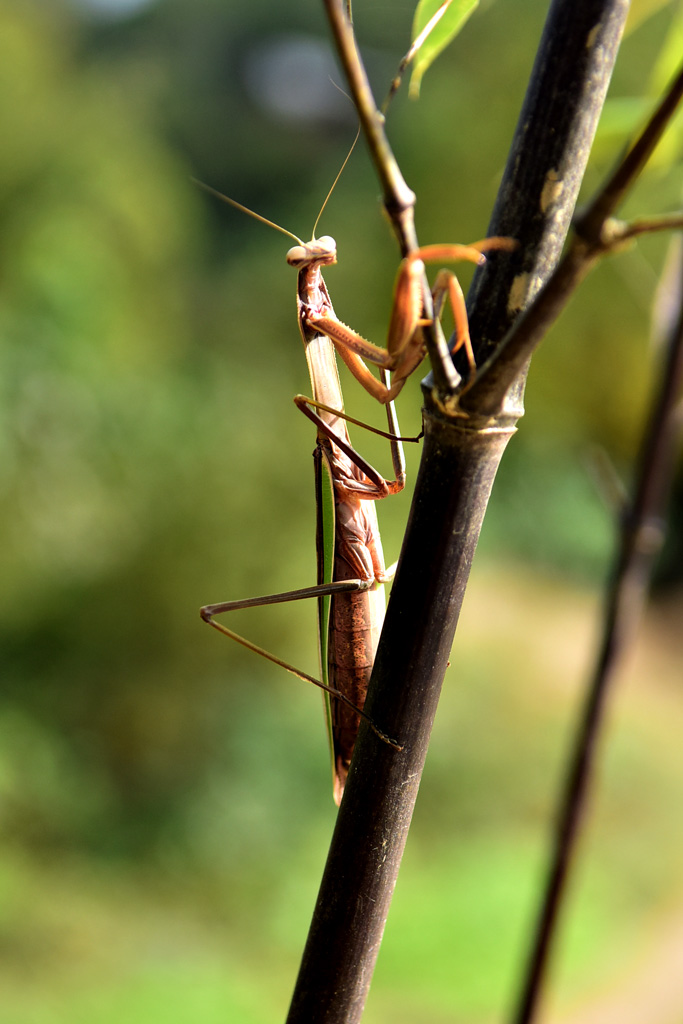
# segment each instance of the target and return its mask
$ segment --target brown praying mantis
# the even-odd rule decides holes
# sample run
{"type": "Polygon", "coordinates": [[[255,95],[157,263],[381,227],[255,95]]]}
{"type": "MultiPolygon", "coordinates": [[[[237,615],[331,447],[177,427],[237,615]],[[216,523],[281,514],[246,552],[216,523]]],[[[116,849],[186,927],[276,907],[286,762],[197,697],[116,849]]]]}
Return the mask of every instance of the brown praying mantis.
{"type": "MultiPolygon", "coordinates": [[[[295,404],[317,427],[317,439],[314,454],[317,521],[316,535],[318,578],[316,586],[274,595],[207,605],[200,610],[201,617],[217,630],[323,690],[332,756],[334,802],[340,804],[361,716],[368,718],[363,708],[384,616],[383,583],[393,578],[393,568],[385,568],[374,502],[402,490],[406,481],[402,441],[419,438],[401,438],[393,400],[425,355],[422,289],[426,262],[457,260],[484,263],[484,249],[511,249],[515,244],[507,238],[491,238],[469,245],[433,245],[415,250],[403,259],[398,271],[386,349],[372,344],[340,321],[335,314],[321,270],[337,262],[336,243],[330,236],[314,237],[324,203],[308,243],[220,193],[206,189],[232,205],[293,238],[298,243],[287,251],[287,263],[297,269],[297,315],[311,382],[312,398],[296,395],[295,404]],[[321,680],[300,671],[216,621],[216,616],[232,611],[313,597],[317,598],[321,680]],[[387,407],[388,431],[376,430],[345,414],[335,352],[365,389],[387,407]],[[351,445],[346,422],[352,422],[390,439],[394,480],[385,480],[351,445]],[[379,366],[379,379],[369,370],[365,360],[379,366]]],[[[455,325],[454,351],[464,346],[472,372],[475,368],[463,294],[455,274],[442,269],[437,276],[433,294],[435,306],[440,311],[446,294],[450,299],[455,325]]],[[[399,751],[401,744],[368,719],[378,737],[399,751]]]]}

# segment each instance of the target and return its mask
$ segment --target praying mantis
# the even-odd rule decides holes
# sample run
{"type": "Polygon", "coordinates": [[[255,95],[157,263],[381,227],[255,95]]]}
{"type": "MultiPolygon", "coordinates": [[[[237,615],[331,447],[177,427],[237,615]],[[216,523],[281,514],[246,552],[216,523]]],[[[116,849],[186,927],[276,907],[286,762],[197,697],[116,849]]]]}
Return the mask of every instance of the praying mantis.
{"type": "MultiPolygon", "coordinates": [[[[469,245],[433,245],[417,249],[402,260],[397,276],[386,349],[367,341],[336,317],[321,270],[337,262],[336,242],[329,236],[314,238],[322,208],[309,243],[211,188],[206,190],[297,241],[287,254],[287,263],[297,269],[297,316],[310,376],[312,398],[295,395],[295,405],[316,425],[317,437],[314,455],[317,520],[316,538],[318,578],[315,586],[273,595],[203,606],[200,617],[220,632],[323,690],[332,757],[334,801],[340,804],[361,717],[368,718],[363,709],[384,615],[383,584],[393,578],[393,567],[386,570],[374,502],[401,491],[406,483],[402,440],[399,429],[393,400],[425,355],[422,289],[426,262],[466,260],[479,264],[485,261],[484,249],[512,249],[511,239],[491,238],[469,245]],[[321,679],[314,678],[245,639],[215,618],[231,611],[317,597],[321,679]],[[347,422],[367,427],[345,414],[336,360],[336,352],[362,386],[387,408],[388,432],[366,427],[390,440],[394,479],[386,480],[351,446],[347,422]],[[371,372],[365,360],[379,366],[379,379],[371,372]]],[[[472,372],[475,368],[463,295],[454,273],[442,269],[437,276],[433,294],[438,311],[449,296],[455,323],[454,351],[464,346],[472,372]]],[[[398,751],[401,742],[383,732],[378,724],[368,719],[378,737],[398,751]]]]}

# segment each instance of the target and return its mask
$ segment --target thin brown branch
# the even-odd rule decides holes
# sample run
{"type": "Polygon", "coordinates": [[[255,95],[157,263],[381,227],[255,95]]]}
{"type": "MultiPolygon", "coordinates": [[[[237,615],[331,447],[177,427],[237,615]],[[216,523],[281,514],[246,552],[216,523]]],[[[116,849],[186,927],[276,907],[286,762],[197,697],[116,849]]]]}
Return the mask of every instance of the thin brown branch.
{"type": "MultiPolygon", "coordinates": [[[[341,0],[324,0],[334,41],[361,123],[361,127],[383,191],[383,203],[398,240],[403,257],[418,247],[414,218],[415,195],[406,183],[385,132],[385,118],[377,106],[357,43],[353,27],[346,14],[341,0]]],[[[424,328],[424,337],[437,384],[445,393],[454,390],[461,381],[454,367],[440,326],[433,323],[424,328]]],[[[433,319],[431,291],[426,276],[423,282],[423,304],[426,318],[433,319]]]]}
{"type": "Polygon", "coordinates": [[[646,218],[638,218],[623,225],[622,235],[623,241],[643,235],[670,230],[678,230],[683,229],[683,211],[674,213],[646,218]]]}
{"type": "Polygon", "coordinates": [[[347,16],[344,3],[340,0],[323,0],[337,50],[361,124],[364,136],[382,188],[384,206],[397,234],[403,255],[416,248],[413,213],[415,201],[415,195],[405,182],[384,130],[385,119],[377,105],[357,45],[353,25],[347,16]]]}

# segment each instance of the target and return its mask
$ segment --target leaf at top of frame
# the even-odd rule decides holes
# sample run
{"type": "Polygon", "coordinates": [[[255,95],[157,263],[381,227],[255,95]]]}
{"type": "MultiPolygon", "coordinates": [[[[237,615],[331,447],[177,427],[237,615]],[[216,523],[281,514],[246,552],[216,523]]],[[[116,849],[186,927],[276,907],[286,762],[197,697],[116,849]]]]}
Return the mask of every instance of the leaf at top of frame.
{"type": "Polygon", "coordinates": [[[447,6],[447,0],[420,0],[417,6],[413,22],[412,39],[415,41],[440,8],[445,7],[443,15],[431,31],[420,47],[413,61],[413,69],[410,82],[409,91],[410,98],[418,98],[422,77],[437,57],[457,35],[478,4],[480,0],[451,0],[447,6]]]}

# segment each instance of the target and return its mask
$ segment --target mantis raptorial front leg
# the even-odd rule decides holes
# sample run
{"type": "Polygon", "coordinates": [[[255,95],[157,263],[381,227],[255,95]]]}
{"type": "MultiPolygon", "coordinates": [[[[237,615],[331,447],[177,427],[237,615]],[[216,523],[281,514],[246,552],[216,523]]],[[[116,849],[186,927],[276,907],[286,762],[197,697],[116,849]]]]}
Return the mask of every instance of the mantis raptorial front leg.
{"type": "MultiPolygon", "coordinates": [[[[493,237],[468,245],[446,244],[421,247],[403,259],[398,271],[386,348],[374,345],[338,319],[329,301],[319,310],[308,309],[305,322],[308,327],[329,337],[343,361],[362,386],[381,403],[390,402],[398,395],[408,377],[425,357],[425,347],[421,329],[429,322],[423,315],[422,289],[426,263],[466,260],[478,264],[485,262],[484,251],[497,250],[511,251],[517,246],[513,239],[493,237]],[[393,372],[389,388],[373,375],[364,360],[393,372]]],[[[440,270],[432,293],[436,310],[441,311],[445,295],[449,298],[455,323],[455,339],[451,349],[451,355],[464,346],[472,374],[477,370],[471,343],[464,297],[459,283],[453,271],[440,270]]],[[[290,248],[287,259],[293,266],[302,266],[305,260],[311,261],[311,252],[307,245],[290,248]]],[[[337,262],[332,238],[319,239],[317,244],[330,243],[330,254],[324,263],[337,262]]]]}
{"type": "MultiPolygon", "coordinates": [[[[359,482],[354,493],[376,500],[399,492],[405,487],[405,460],[400,446],[402,442],[417,443],[422,436],[422,431],[417,437],[403,437],[398,435],[398,426],[393,401],[387,404],[388,419],[391,432],[378,429],[348,415],[344,412],[302,395],[296,395],[293,400],[298,409],[315,424],[320,434],[324,435],[340,449],[351,463],[355,464],[368,481],[367,486],[359,482]],[[390,440],[392,461],[395,477],[394,481],[387,481],[346,441],[339,435],[319,413],[321,412],[354,424],[390,440]]],[[[382,371],[383,383],[387,386],[386,371],[382,371]]]]}

